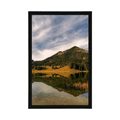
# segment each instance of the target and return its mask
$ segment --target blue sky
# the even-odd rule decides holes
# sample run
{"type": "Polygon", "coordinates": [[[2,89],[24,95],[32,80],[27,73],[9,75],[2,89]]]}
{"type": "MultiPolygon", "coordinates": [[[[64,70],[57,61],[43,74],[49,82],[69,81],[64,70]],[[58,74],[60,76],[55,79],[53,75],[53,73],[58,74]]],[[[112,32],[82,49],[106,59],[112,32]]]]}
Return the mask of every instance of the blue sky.
{"type": "Polygon", "coordinates": [[[32,18],[32,59],[35,60],[42,60],[53,55],[54,54],[59,51],[63,51],[70,48],[74,46],[77,46],[81,48],[88,49],[88,16],[86,15],[33,15],[32,18]]]}

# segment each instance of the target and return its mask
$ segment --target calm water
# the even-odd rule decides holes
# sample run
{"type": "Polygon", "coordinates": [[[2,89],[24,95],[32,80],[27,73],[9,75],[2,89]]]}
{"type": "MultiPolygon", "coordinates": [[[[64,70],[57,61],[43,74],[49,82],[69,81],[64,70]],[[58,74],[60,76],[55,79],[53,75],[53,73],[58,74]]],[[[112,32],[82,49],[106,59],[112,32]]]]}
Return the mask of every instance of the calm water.
{"type": "Polygon", "coordinates": [[[84,73],[82,72],[80,73],[70,74],[69,77],[65,77],[57,74],[52,74],[50,75],[38,73],[37,74],[33,74],[32,79],[33,83],[32,84],[32,104],[35,105],[84,105],[88,104],[88,73],[84,73]]]}

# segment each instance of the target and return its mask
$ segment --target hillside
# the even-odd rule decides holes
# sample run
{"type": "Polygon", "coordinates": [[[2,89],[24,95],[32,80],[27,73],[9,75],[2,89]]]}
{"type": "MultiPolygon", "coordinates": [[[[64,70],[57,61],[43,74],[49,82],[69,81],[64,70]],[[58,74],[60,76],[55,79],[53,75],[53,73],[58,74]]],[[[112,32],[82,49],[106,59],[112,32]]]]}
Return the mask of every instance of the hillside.
{"type": "Polygon", "coordinates": [[[58,66],[62,67],[68,65],[66,66],[70,66],[72,67],[70,68],[81,69],[80,67],[82,67],[82,69],[83,69],[88,69],[88,52],[85,50],[75,46],[65,51],[60,51],[55,54],[52,56],[42,61],[35,61],[33,62],[32,60],[32,65],[35,66],[58,66]]]}

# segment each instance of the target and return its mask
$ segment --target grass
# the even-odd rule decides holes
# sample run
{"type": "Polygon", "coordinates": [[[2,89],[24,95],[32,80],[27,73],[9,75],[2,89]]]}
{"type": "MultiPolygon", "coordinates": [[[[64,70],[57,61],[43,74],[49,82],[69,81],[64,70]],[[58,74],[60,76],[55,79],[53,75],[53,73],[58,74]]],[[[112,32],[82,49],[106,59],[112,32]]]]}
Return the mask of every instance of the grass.
{"type": "Polygon", "coordinates": [[[52,67],[48,66],[45,67],[48,69],[44,70],[32,70],[33,75],[35,73],[44,73],[49,75],[54,74],[58,74],[65,77],[69,77],[70,74],[78,73],[81,71],[73,69],[72,70],[69,66],[65,66],[61,68],[56,69],[52,69],[52,67]]]}

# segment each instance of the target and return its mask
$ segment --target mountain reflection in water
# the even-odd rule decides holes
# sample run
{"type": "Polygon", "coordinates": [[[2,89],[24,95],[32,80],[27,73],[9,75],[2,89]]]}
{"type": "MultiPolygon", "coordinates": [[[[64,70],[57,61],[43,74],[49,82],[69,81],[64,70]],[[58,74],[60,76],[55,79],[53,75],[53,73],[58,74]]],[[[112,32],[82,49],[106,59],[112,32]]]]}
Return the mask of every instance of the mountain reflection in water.
{"type": "Polygon", "coordinates": [[[87,93],[88,91],[88,72],[79,72],[81,73],[70,74],[69,77],[65,77],[58,74],[49,74],[37,73],[32,75],[32,80],[33,84],[35,82],[40,82],[52,87],[55,89],[59,90],[57,91],[62,91],[66,93],[68,93],[74,96],[79,96],[80,94],[87,93]]]}

